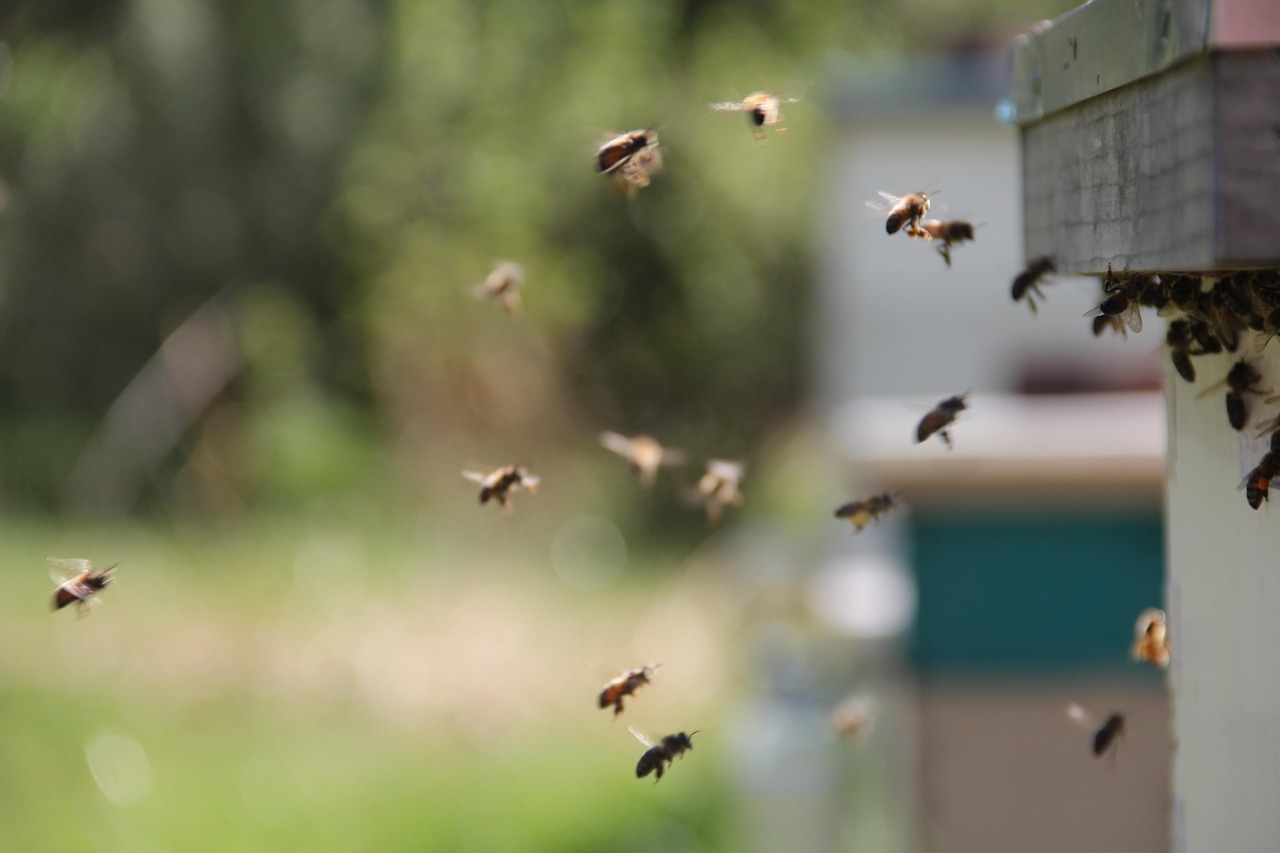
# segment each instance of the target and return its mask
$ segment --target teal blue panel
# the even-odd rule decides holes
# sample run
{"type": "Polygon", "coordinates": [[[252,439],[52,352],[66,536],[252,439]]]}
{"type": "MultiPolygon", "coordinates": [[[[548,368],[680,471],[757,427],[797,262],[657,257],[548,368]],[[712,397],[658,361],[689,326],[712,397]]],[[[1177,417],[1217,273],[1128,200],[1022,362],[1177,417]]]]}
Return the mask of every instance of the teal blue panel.
{"type": "Polygon", "coordinates": [[[1162,521],[1158,515],[1117,516],[981,515],[932,516],[923,513],[912,519],[911,540],[920,601],[911,652],[917,669],[930,674],[1036,671],[1134,667],[1129,658],[1135,618],[1144,608],[1162,605],[1164,555],[1162,521]]]}

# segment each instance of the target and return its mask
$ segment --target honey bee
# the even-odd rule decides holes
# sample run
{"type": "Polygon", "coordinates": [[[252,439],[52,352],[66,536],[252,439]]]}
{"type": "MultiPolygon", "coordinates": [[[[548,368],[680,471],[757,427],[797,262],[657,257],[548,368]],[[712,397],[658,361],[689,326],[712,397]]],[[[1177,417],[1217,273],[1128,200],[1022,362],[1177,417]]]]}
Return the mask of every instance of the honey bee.
{"type": "Polygon", "coordinates": [[[1100,337],[1104,331],[1110,330],[1115,333],[1127,338],[1128,330],[1124,322],[1118,317],[1102,314],[1093,317],[1092,326],[1092,332],[1095,337],[1100,337]]]}
{"type": "Polygon", "coordinates": [[[974,240],[974,225],[968,222],[957,220],[944,222],[939,220],[930,219],[919,222],[919,228],[935,241],[935,247],[939,254],[943,257],[947,267],[951,267],[951,247],[960,243],[974,240]]]}
{"type": "Polygon", "coordinates": [[[616,189],[630,197],[634,197],[638,190],[649,186],[651,173],[660,169],[662,163],[657,132],[651,128],[629,132],[616,136],[603,144],[596,153],[596,167],[598,172],[611,175],[616,189]]]}
{"type": "Polygon", "coordinates": [[[101,569],[95,569],[88,559],[74,559],[48,558],[51,578],[59,585],[52,600],[52,609],[57,611],[73,603],[77,604],[78,618],[82,618],[90,613],[97,602],[99,593],[114,582],[112,574],[118,563],[114,562],[101,569]]]}
{"type": "Polygon", "coordinates": [[[1176,275],[1163,282],[1163,288],[1166,299],[1163,305],[1159,306],[1157,313],[1161,316],[1171,316],[1180,311],[1186,313],[1194,310],[1197,295],[1200,291],[1201,280],[1198,276],[1182,275],[1176,275]]]}
{"type": "MultiPolygon", "coordinates": [[[[1103,723],[1095,729],[1092,739],[1092,751],[1095,756],[1110,754],[1113,763],[1116,750],[1125,730],[1125,718],[1120,712],[1110,714],[1103,723]]],[[[1092,726],[1096,725],[1096,720],[1078,704],[1070,704],[1067,709],[1067,714],[1074,720],[1085,725],[1092,726]]]]}
{"type": "Polygon", "coordinates": [[[629,438],[607,430],[600,435],[600,442],[606,448],[624,457],[644,488],[651,489],[656,481],[658,470],[662,465],[679,465],[685,462],[686,456],[683,451],[665,448],[655,439],[647,435],[639,435],[629,438]]]}
{"type": "Polygon", "coordinates": [[[1018,274],[1013,281],[1011,291],[1014,302],[1019,301],[1025,296],[1033,314],[1037,312],[1037,305],[1032,295],[1044,299],[1043,293],[1039,288],[1039,281],[1045,274],[1055,271],[1054,261],[1046,255],[1029,262],[1025,270],[1018,274]]]}
{"type": "Polygon", "coordinates": [[[871,699],[861,696],[854,696],[847,699],[835,708],[831,715],[832,724],[838,733],[848,741],[856,742],[869,732],[874,722],[874,704],[871,699]]]}
{"type": "Polygon", "coordinates": [[[711,105],[711,109],[718,111],[745,112],[757,141],[763,141],[767,138],[763,128],[772,127],[775,133],[786,132],[786,128],[781,125],[782,116],[780,104],[797,102],[798,97],[780,95],[762,91],[757,91],[748,95],[741,101],[718,102],[711,105]]]}
{"type": "Polygon", "coordinates": [[[745,467],[741,462],[715,459],[710,459],[707,463],[707,469],[696,486],[696,492],[705,504],[708,521],[711,525],[718,524],[723,515],[723,511],[726,506],[741,506],[744,499],[740,489],[740,482],[745,472],[745,467]]]}
{"type": "Polygon", "coordinates": [[[1233,365],[1225,379],[1205,389],[1196,396],[1198,400],[1226,385],[1229,389],[1225,395],[1226,408],[1229,422],[1234,430],[1242,430],[1247,420],[1246,404],[1244,395],[1248,393],[1257,394],[1267,393],[1266,390],[1255,387],[1262,379],[1262,375],[1242,358],[1233,365]]]}
{"type": "Polygon", "coordinates": [[[1103,315],[1121,318],[1134,333],[1140,332],[1143,325],[1140,309],[1140,301],[1151,280],[1149,276],[1139,274],[1116,277],[1113,273],[1109,264],[1103,284],[1106,295],[1098,307],[1086,312],[1085,316],[1095,317],[1103,315]]]}
{"type": "Polygon", "coordinates": [[[954,423],[959,413],[967,408],[967,393],[952,396],[941,401],[921,419],[917,426],[916,433],[916,443],[922,443],[935,433],[939,434],[948,449],[953,449],[953,442],[949,431],[950,425],[954,423]]]}
{"type": "Polygon", "coordinates": [[[540,481],[538,477],[529,474],[524,465],[510,465],[495,470],[487,474],[473,471],[463,471],[462,475],[466,478],[482,485],[478,501],[483,505],[493,498],[501,505],[505,513],[510,514],[513,510],[509,495],[510,491],[521,488],[535,494],[540,481]]]}
{"type": "Polygon", "coordinates": [[[518,292],[523,283],[525,274],[522,265],[512,262],[502,262],[493,269],[484,282],[476,287],[474,291],[476,297],[488,301],[498,301],[507,313],[518,314],[521,309],[521,300],[518,292]]]}
{"type": "Polygon", "coordinates": [[[929,195],[923,191],[899,197],[878,190],[879,195],[890,204],[886,219],[886,232],[891,235],[901,230],[909,237],[921,237],[927,240],[932,240],[932,234],[920,227],[920,220],[930,209],[929,195]]]}
{"type": "Polygon", "coordinates": [[[640,687],[650,684],[654,670],[660,664],[652,664],[640,668],[632,669],[623,673],[612,680],[601,690],[598,699],[599,708],[603,709],[612,705],[614,709],[614,719],[624,711],[623,700],[625,696],[633,696],[640,687]]]}
{"type": "Polygon", "coordinates": [[[883,493],[864,499],[846,503],[835,510],[834,517],[848,520],[855,526],[855,533],[860,531],[872,521],[876,521],[896,505],[896,494],[883,493]]]}
{"type": "Polygon", "coordinates": [[[1132,649],[1132,655],[1135,661],[1145,661],[1162,669],[1168,667],[1170,656],[1167,633],[1167,621],[1165,612],[1156,608],[1150,608],[1142,611],[1135,624],[1135,639],[1132,649]]]}
{"type": "Polygon", "coordinates": [[[1257,465],[1246,476],[1239,486],[1237,490],[1245,489],[1247,502],[1256,511],[1264,500],[1269,501],[1269,491],[1270,483],[1275,477],[1280,476],[1280,454],[1272,450],[1265,454],[1257,465]]]}
{"type": "Polygon", "coordinates": [[[633,727],[628,727],[632,734],[648,748],[642,755],[636,766],[636,777],[642,778],[656,771],[655,785],[664,775],[664,765],[670,765],[685,752],[693,748],[691,740],[696,731],[687,734],[683,732],[664,736],[657,743],[633,727]]]}
{"type": "Polygon", "coordinates": [[[1191,348],[1193,341],[1190,322],[1185,320],[1170,321],[1166,336],[1166,343],[1169,347],[1171,361],[1180,376],[1189,382],[1194,383],[1196,376],[1195,369],[1191,359],[1191,348]]]}

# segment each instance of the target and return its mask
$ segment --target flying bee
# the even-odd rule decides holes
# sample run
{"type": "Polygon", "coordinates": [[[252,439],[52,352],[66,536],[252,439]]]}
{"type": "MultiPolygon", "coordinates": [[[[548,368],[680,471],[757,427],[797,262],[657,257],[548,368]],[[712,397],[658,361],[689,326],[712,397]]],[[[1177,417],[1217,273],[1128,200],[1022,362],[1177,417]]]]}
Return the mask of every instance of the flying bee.
{"type": "Polygon", "coordinates": [[[682,451],[663,447],[657,440],[647,435],[638,435],[630,438],[607,430],[600,435],[600,442],[606,448],[624,457],[644,488],[651,489],[654,485],[659,468],[664,465],[680,465],[686,461],[686,454],[682,451]]]}
{"type": "MultiPolygon", "coordinates": [[[[1125,718],[1120,712],[1110,714],[1103,723],[1095,729],[1092,739],[1092,751],[1095,756],[1109,754],[1113,763],[1118,744],[1124,733],[1125,727],[1125,718]]],[[[1078,704],[1072,704],[1067,707],[1067,715],[1079,723],[1091,727],[1097,725],[1096,720],[1078,704]]]]}
{"type": "Polygon", "coordinates": [[[1040,279],[1049,272],[1055,271],[1054,261],[1049,256],[1042,256],[1029,262],[1025,270],[1019,273],[1013,281],[1011,291],[1012,298],[1015,302],[1019,301],[1025,296],[1033,314],[1037,312],[1037,307],[1034,296],[1043,300],[1044,296],[1039,287],[1040,279]]]}
{"type": "Polygon", "coordinates": [[[628,727],[632,734],[649,748],[642,755],[636,766],[636,777],[642,778],[656,771],[655,785],[664,775],[664,765],[670,765],[685,752],[693,748],[691,740],[696,731],[687,734],[683,732],[664,736],[657,743],[633,727],[628,727]]]}
{"type": "Polygon", "coordinates": [[[1168,667],[1170,656],[1167,632],[1167,618],[1164,611],[1156,608],[1148,608],[1140,614],[1135,624],[1135,639],[1132,649],[1132,655],[1135,661],[1144,661],[1163,669],[1168,667]]]}
{"type": "Polygon", "coordinates": [[[1176,320],[1169,323],[1166,335],[1166,343],[1169,348],[1171,361],[1180,376],[1189,382],[1194,383],[1196,376],[1195,369],[1191,359],[1191,348],[1193,341],[1190,322],[1185,320],[1176,320]]]}
{"type": "Polygon", "coordinates": [[[474,291],[476,297],[483,300],[499,302],[507,313],[518,314],[521,309],[519,290],[523,283],[525,274],[522,265],[512,262],[501,262],[492,270],[484,282],[476,287],[474,291]]]}
{"type": "Polygon", "coordinates": [[[614,719],[624,711],[623,699],[628,696],[633,696],[640,687],[650,684],[653,673],[659,664],[652,664],[640,668],[632,669],[623,673],[612,680],[601,690],[598,699],[599,708],[603,709],[612,705],[614,709],[614,719]]]}
{"type": "Polygon", "coordinates": [[[1266,453],[1257,465],[1246,476],[1236,490],[1245,490],[1248,503],[1252,509],[1257,510],[1264,500],[1269,501],[1269,490],[1271,481],[1280,474],[1280,454],[1273,450],[1266,453]]]}
{"type": "Polygon", "coordinates": [[[705,505],[709,524],[718,524],[723,515],[723,511],[726,506],[740,507],[744,500],[739,484],[745,473],[745,467],[741,462],[715,459],[710,459],[707,463],[707,468],[696,487],[696,493],[705,505]]]}
{"type": "Polygon", "coordinates": [[[947,267],[951,267],[951,247],[966,241],[974,241],[974,224],[962,220],[944,221],[931,219],[919,222],[919,228],[935,241],[935,247],[939,254],[943,257],[947,267]]]}
{"type": "Polygon", "coordinates": [[[1136,333],[1140,332],[1143,326],[1140,310],[1140,299],[1151,279],[1143,275],[1115,277],[1109,264],[1104,281],[1104,290],[1106,295],[1099,306],[1087,312],[1084,316],[1095,317],[1100,315],[1115,316],[1123,320],[1128,327],[1136,333]]]}
{"type": "Polygon", "coordinates": [[[602,145],[596,153],[596,167],[598,172],[611,175],[616,189],[630,197],[650,183],[650,175],[661,167],[662,163],[657,132],[651,129],[633,131],[613,137],[602,145]]]}
{"type": "Polygon", "coordinates": [[[860,531],[872,521],[876,521],[896,505],[896,494],[882,493],[868,498],[847,503],[837,508],[834,513],[834,517],[848,520],[855,526],[855,533],[860,531]]]}
{"type": "Polygon", "coordinates": [[[875,704],[871,699],[864,696],[851,696],[834,709],[831,716],[832,725],[843,738],[851,742],[857,742],[870,731],[875,719],[875,704]]]}
{"type": "Polygon", "coordinates": [[[114,582],[112,574],[118,563],[114,562],[101,569],[96,569],[88,559],[77,559],[48,558],[51,578],[59,585],[52,600],[52,609],[57,611],[73,603],[77,604],[78,618],[86,617],[98,601],[98,594],[114,582]]]}
{"type": "Polygon", "coordinates": [[[718,111],[745,112],[757,141],[763,141],[767,138],[763,128],[772,127],[775,133],[786,132],[786,128],[781,124],[782,116],[780,104],[797,102],[797,97],[782,95],[761,91],[757,91],[748,95],[741,101],[718,102],[711,105],[711,109],[718,111]]]}
{"type": "Polygon", "coordinates": [[[967,408],[967,393],[953,396],[941,401],[921,419],[917,426],[916,433],[916,443],[922,443],[935,433],[939,434],[948,449],[952,449],[953,443],[949,430],[950,425],[954,423],[959,413],[967,408]]]}
{"type": "Polygon", "coordinates": [[[536,493],[540,479],[530,474],[524,465],[510,465],[495,470],[487,474],[473,471],[462,471],[463,477],[483,485],[478,499],[482,505],[493,499],[501,505],[505,513],[510,514],[513,510],[509,493],[513,490],[522,488],[531,493],[536,493]]]}
{"type": "MultiPolygon", "coordinates": [[[[920,227],[920,219],[930,210],[930,201],[928,193],[921,191],[901,198],[882,191],[877,192],[890,205],[886,218],[886,232],[891,235],[901,230],[909,237],[921,237],[927,240],[933,240],[932,234],[920,227]]],[[[882,210],[877,204],[867,202],[873,209],[882,210]]]]}
{"type": "Polygon", "coordinates": [[[1261,374],[1242,358],[1234,364],[1225,379],[1205,389],[1196,396],[1198,400],[1226,385],[1229,389],[1225,395],[1227,415],[1232,428],[1238,431],[1244,428],[1247,418],[1245,393],[1258,394],[1269,393],[1265,390],[1254,386],[1263,379],[1261,374]]]}

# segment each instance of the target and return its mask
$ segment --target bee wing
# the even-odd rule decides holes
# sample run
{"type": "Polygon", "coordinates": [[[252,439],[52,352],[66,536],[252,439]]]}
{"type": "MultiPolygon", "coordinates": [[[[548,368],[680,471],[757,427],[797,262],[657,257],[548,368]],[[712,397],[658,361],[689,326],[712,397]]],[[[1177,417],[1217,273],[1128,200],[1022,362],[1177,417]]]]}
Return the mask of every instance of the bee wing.
{"type": "Polygon", "coordinates": [[[1209,395],[1228,386],[1228,380],[1224,378],[1224,379],[1202,390],[1196,397],[1197,400],[1203,399],[1209,395]]]}
{"type": "Polygon", "coordinates": [[[640,731],[633,726],[628,726],[629,731],[643,744],[648,748],[655,747],[656,743],[651,737],[640,731]]]}
{"type": "Polygon", "coordinates": [[[1089,727],[1095,726],[1097,723],[1096,718],[1081,706],[1075,703],[1067,705],[1065,711],[1068,717],[1077,723],[1089,727]]]}
{"type": "Polygon", "coordinates": [[[631,441],[626,437],[611,431],[603,431],[599,437],[600,443],[607,449],[618,454],[625,456],[629,456],[631,451],[631,441]]]}
{"type": "Polygon", "coordinates": [[[463,470],[461,473],[464,478],[481,484],[485,484],[487,479],[487,475],[483,473],[469,470],[463,470]]]}
{"type": "Polygon", "coordinates": [[[661,451],[661,465],[684,465],[687,461],[688,455],[684,450],[671,448],[663,448],[661,451]]]}
{"type": "Polygon", "coordinates": [[[1124,313],[1124,319],[1129,328],[1136,333],[1140,333],[1143,327],[1143,323],[1140,311],[1135,303],[1130,310],[1124,313]]]}
{"type": "Polygon", "coordinates": [[[48,558],[50,576],[54,582],[60,585],[67,583],[92,568],[91,560],[80,558],[69,559],[63,558],[48,558]]]}
{"type": "Polygon", "coordinates": [[[739,462],[719,459],[709,459],[707,463],[707,472],[725,480],[731,480],[736,481],[741,480],[745,472],[745,468],[743,464],[739,462]]]}
{"type": "Polygon", "coordinates": [[[711,104],[710,109],[717,111],[742,111],[747,108],[745,103],[740,101],[725,101],[711,104]]]}
{"type": "Polygon", "coordinates": [[[1261,438],[1280,429],[1280,416],[1270,419],[1263,424],[1257,433],[1257,437],[1261,438]]]}
{"type": "Polygon", "coordinates": [[[877,194],[891,205],[895,205],[902,201],[903,197],[899,197],[882,191],[877,191],[877,194]]]}

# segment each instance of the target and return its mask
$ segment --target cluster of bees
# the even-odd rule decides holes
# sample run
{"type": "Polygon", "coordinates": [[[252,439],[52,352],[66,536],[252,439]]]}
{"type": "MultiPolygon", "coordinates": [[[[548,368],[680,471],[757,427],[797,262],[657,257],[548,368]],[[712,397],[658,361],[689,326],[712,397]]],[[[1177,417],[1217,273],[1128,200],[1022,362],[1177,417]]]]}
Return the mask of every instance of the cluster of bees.
{"type": "MultiPolygon", "coordinates": [[[[1215,273],[1166,273],[1115,272],[1109,267],[1102,279],[1103,300],[1085,315],[1092,318],[1094,335],[1110,330],[1124,334],[1142,331],[1141,307],[1154,308],[1159,316],[1169,318],[1165,341],[1173,367],[1181,378],[1192,384],[1198,379],[1193,357],[1225,353],[1237,354],[1250,339],[1255,356],[1280,332],[1280,274],[1270,269],[1215,273]]],[[[1240,355],[1223,379],[1197,394],[1199,400],[1225,389],[1224,399],[1228,424],[1239,433],[1250,421],[1249,397],[1263,397],[1267,406],[1280,402],[1280,395],[1262,386],[1263,376],[1247,355],[1240,355]]],[[[1261,424],[1255,435],[1259,438],[1270,436],[1269,449],[1238,485],[1253,510],[1268,500],[1271,483],[1280,473],[1280,415],[1261,424]]],[[[1038,283],[1055,268],[1051,257],[1036,258],[1014,279],[1011,291],[1014,302],[1026,298],[1033,312],[1037,309],[1034,297],[1044,298],[1038,283]]]]}

